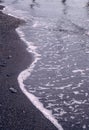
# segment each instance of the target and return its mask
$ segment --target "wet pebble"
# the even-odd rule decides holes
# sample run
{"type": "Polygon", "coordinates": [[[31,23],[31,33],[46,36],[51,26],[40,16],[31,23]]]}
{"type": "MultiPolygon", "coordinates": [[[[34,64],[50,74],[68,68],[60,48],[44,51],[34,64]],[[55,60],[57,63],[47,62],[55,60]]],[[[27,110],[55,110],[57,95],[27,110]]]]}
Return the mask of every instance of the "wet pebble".
{"type": "Polygon", "coordinates": [[[17,90],[15,88],[11,87],[9,89],[11,93],[17,93],[17,90]]]}
{"type": "Polygon", "coordinates": [[[10,55],[6,58],[9,59],[13,57],[10,55]]]}
{"type": "Polygon", "coordinates": [[[8,77],[9,77],[12,75],[10,74],[5,75],[8,77]]]}

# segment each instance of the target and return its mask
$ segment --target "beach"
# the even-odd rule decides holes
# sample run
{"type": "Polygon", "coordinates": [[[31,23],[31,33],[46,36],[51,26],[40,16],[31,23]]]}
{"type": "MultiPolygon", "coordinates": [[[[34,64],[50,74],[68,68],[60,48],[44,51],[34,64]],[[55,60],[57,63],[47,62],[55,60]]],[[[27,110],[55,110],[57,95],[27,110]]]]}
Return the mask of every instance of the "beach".
{"type": "Polygon", "coordinates": [[[35,6],[31,9],[32,0],[7,0],[0,4],[0,130],[89,130],[89,8],[87,5],[87,0],[72,0],[74,1],[68,0],[65,4],[60,0],[41,0],[43,1],[38,0],[35,6]]]}
{"type": "Polygon", "coordinates": [[[28,53],[26,50],[26,46],[24,42],[22,41],[21,40],[15,29],[21,25],[19,24],[21,24],[25,23],[21,20],[8,15],[2,13],[2,11],[0,11],[0,130],[57,130],[53,124],[43,116],[41,112],[35,108],[32,104],[22,92],[19,87],[19,85],[17,81],[17,78],[21,71],[25,70],[33,61],[34,60],[32,54],[28,53]]]}

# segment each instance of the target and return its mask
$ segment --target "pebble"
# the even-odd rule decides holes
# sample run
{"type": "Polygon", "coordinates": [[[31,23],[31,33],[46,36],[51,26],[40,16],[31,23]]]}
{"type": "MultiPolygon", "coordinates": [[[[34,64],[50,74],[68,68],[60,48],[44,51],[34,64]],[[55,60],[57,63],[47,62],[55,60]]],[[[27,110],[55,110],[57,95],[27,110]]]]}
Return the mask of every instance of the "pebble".
{"type": "Polygon", "coordinates": [[[10,55],[6,58],[9,59],[13,57],[10,55]]]}
{"type": "Polygon", "coordinates": [[[8,89],[13,93],[17,93],[17,90],[15,88],[11,87],[8,89]]]}

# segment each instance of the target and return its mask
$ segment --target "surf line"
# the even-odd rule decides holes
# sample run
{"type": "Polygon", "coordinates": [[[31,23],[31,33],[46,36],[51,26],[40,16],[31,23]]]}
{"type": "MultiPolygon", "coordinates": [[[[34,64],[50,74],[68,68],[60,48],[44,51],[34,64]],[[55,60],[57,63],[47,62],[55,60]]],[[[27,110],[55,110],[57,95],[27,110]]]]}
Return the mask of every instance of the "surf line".
{"type": "Polygon", "coordinates": [[[24,83],[24,79],[25,81],[28,77],[29,75],[30,77],[31,73],[33,70],[38,60],[40,60],[41,56],[41,55],[36,52],[36,48],[37,48],[36,46],[32,45],[33,43],[26,40],[25,37],[24,33],[20,30],[20,28],[19,26],[16,30],[18,34],[19,35],[21,40],[27,45],[27,49],[26,50],[30,53],[34,54],[34,60],[30,66],[26,69],[20,73],[17,79],[19,84],[19,86],[22,91],[26,96],[38,110],[40,110],[41,113],[49,120],[50,120],[53,125],[59,130],[63,130],[62,126],[61,126],[52,114],[50,110],[48,110],[45,108],[44,107],[42,103],[40,102],[38,98],[31,93],[30,93],[26,90],[23,81],[24,83]]]}
{"type": "MultiPolygon", "coordinates": [[[[19,28],[16,28],[16,31],[20,37],[20,38],[27,46],[26,50],[30,53],[32,53],[34,56],[34,60],[30,66],[28,68],[21,72],[17,78],[19,85],[19,86],[22,91],[26,96],[39,111],[49,120],[50,120],[52,124],[54,124],[55,127],[59,130],[63,130],[62,126],[60,125],[56,119],[55,119],[50,110],[48,110],[45,108],[44,107],[42,103],[41,103],[37,97],[30,93],[26,90],[23,82],[27,79],[27,77],[31,75],[31,73],[33,70],[38,60],[40,60],[41,56],[41,55],[36,52],[36,46],[33,45],[33,43],[26,40],[25,37],[24,33],[21,31],[21,27],[17,27],[19,28]]],[[[9,11],[8,7],[7,5],[3,11],[3,13],[8,14],[11,16],[18,18],[19,17],[12,14],[14,13],[8,13],[12,11],[9,11]],[[6,9],[7,6],[7,11],[6,9]]],[[[37,24],[36,22],[33,26],[34,27],[36,27],[36,23],[37,24]]]]}
{"type": "Polygon", "coordinates": [[[16,28],[16,30],[20,36],[21,40],[23,40],[23,42],[25,42],[27,46],[28,46],[27,51],[34,54],[35,58],[32,64],[26,69],[20,73],[18,77],[18,81],[20,88],[22,91],[32,103],[37,109],[41,111],[41,112],[46,118],[52,122],[52,125],[53,123],[55,127],[59,129],[57,130],[63,130],[63,128],[62,127],[54,117],[50,111],[45,108],[44,107],[42,103],[41,103],[37,97],[27,91],[25,88],[23,81],[27,79],[27,77],[31,75],[31,73],[33,70],[38,60],[40,60],[40,56],[36,51],[36,47],[31,44],[33,43],[26,41],[24,34],[20,29],[19,27],[17,30],[16,28]]]}

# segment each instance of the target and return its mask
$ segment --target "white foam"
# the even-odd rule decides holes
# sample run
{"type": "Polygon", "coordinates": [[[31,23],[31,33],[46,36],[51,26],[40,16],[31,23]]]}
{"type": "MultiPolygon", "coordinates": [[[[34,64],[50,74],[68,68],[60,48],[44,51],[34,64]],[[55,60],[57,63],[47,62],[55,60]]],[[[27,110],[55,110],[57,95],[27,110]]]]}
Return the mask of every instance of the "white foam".
{"type": "Polygon", "coordinates": [[[86,129],[86,125],[83,125],[82,128],[85,129],[86,129]]]}
{"type": "Polygon", "coordinates": [[[67,113],[67,112],[62,109],[60,112],[60,116],[62,116],[67,113]]]}
{"type": "Polygon", "coordinates": [[[60,87],[55,87],[56,90],[61,89],[62,90],[66,88],[70,88],[72,85],[73,84],[68,84],[68,85],[60,87]]]}
{"type": "Polygon", "coordinates": [[[34,28],[38,26],[38,21],[36,21],[33,25],[32,27],[34,28]]]}
{"type": "Polygon", "coordinates": [[[86,101],[85,99],[84,101],[80,100],[79,101],[74,99],[73,99],[71,104],[73,105],[74,104],[79,104],[80,105],[85,103],[86,101]]]}
{"type": "Polygon", "coordinates": [[[80,72],[83,73],[85,71],[81,69],[77,69],[72,71],[74,73],[80,72]]]}
{"type": "MultiPolygon", "coordinates": [[[[36,63],[37,63],[38,59],[39,61],[41,57],[41,55],[36,52],[36,46],[34,46],[32,42],[28,42],[25,38],[24,33],[19,29],[21,28],[17,28],[16,30],[19,35],[21,39],[22,40],[26,43],[27,47],[27,51],[31,53],[31,52],[33,53],[35,58],[32,64],[26,69],[20,73],[17,79],[19,84],[20,88],[22,91],[32,103],[36,108],[42,112],[44,116],[52,122],[57,129],[58,127],[58,130],[63,130],[63,129],[62,127],[54,117],[52,114],[52,112],[46,109],[46,107],[45,109],[43,105],[39,100],[39,98],[38,98],[32,94],[30,93],[26,90],[23,81],[24,83],[24,79],[25,81],[29,75],[30,76],[32,71],[33,71],[34,68],[36,63]]],[[[18,16],[16,11],[14,14],[12,9],[12,7],[10,11],[8,5],[6,10],[3,10],[5,11],[3,12],[7,14],[11,11],[12,13],[8,15],[14,16],[13,14],[17,15],[15,17],[19,18],[22,15],[18,16]]],[[[35,27],[37,26],[37,22],[34,26],[35,27]]],[[[23,18],[24,20],[24,17],[23,18]]]]}
{"type": "Polygon", "coordinates": [[[6,6],[3,11],[3,13],[7,14],[13,17],[18,18],[20,17],[22,19],[26,19],[25,15],[22,15],[22,11],[18,10],[16,10],[13,8],[10,7],[12,6],[6,6]],[[13,12],[13,13],[12,14],[12,12],[13,12]]]}
{"type": "Polygon", "coordinates": [[[18,77],[18,81],[20,86],[20,88],[22,91],[33,104],[36,108],[40,110],[46,118],[50,120],[58,129],[59,130],[63,130],[63,128],[62,127],[54,117],[52,114],[52,112],[51,112],[45,108],[44,108],[43,104],[39,101],[39,98],[38,98],[32,94],[30,93],[25,89],[23,81],[26,79],[27,79],[27,77],[31,75],[32,70],[34,69],[35,65],[40,58],[40,56],[36,51],[36,47],[32,45],[32,43],[25,40],[24,35],[21,31],[20,29],[16,29],[18,33],[19,33],[21,38],[27,45],[28,46],[27,51],[30,52],[34,53],[35,57],[35,59],[33,63],[30,65],[32,66],[30,66],[25,70],[20,73],[18,77]]]}
{"type": "Polygon", "coordinates": [[[21,10],[13,7],[9,5],[6,5],[5,3],[5,8],[3,9],[3,13],[4,13],[11,16],[19,19],[19,18],[25,21],[30,21],[31,22],[33,18],[33,16],[32,16],[25,10],[21,10]],[[28,16],[29,14],[29,18],[28,16]]]}
{"type": "Polygon", "coordinates": [[[44,87],[41,87],[39,86],[40,91],[41,90],[46,90],[51,88],[44,87]]]}
{"type": "Polygon", "coordinates": [[[75,91],[73,92],[75,95],[79,94],[79,91],[75,91]]]}

